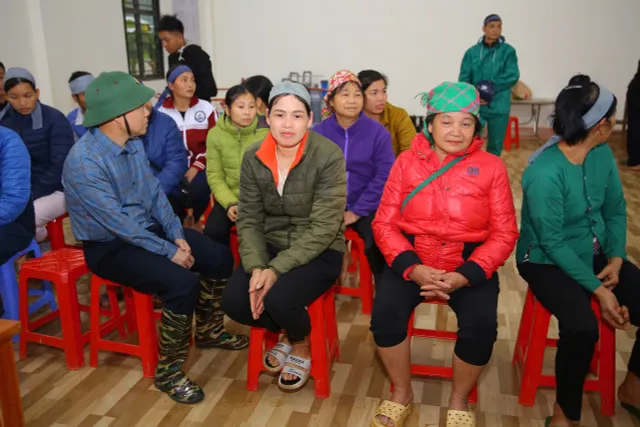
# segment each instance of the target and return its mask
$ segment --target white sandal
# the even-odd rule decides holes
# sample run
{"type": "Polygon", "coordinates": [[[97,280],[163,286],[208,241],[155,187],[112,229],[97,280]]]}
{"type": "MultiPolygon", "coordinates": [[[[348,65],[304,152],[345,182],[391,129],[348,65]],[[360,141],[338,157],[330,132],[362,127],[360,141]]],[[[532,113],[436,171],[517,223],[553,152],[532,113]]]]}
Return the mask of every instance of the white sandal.
{"type": "Polygon", "coordinates": [[[285,365],[280,375],[278,382],[279,387],[285,390],[295,390],[303,387],[306,383],[310,375],[311,363],[311,359],[305,359],[292,355],[288,355],[285,361],[285,365]],[[297,377],[298,381],[289,385],[283,383],[283,374],[290,374],[297,377]]]}
{"type": "Polygon", "coordinates": [[[279,342],[271,349],[264,355],[263,361],[263,365],[266,370],[270,372],[276,373],[281,371],[284,365],[287,358],[292,350],[292,346],[282,342],[279,342]],[[268,360],[268,356],[272,356],[274,358],[278,361],[278,366],[271,366],[268,360]]]}

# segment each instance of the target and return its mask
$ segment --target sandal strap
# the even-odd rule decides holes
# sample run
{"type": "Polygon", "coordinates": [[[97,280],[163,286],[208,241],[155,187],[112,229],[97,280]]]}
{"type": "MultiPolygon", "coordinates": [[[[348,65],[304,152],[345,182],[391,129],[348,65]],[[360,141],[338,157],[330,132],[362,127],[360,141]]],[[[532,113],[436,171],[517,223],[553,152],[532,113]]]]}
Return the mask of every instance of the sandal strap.
{"type": "Polygon", "coordinates": [[[311,359],[306,359],[292,355],[288,355],[284,363],[285,363],[284,367],[282,371],[283,374],[291,374],[296,376],[301,379],[308,377],[310,373],[311,363],[311,359]]]}
{"type": "Polygon", "coordinates": [[[292,350],[292,346],[286,344],[281,342],[279,342],[271,349],[265,354],[265,360],[267,355],[271,355],[273,357],[278,361],[280,365],[282,365],[292,350]]]}
{"type": "Polygon", "coordinates": [[[446,427],[475,427],[475,419],[473,413],[468,411],[448,410],[447,415],[446,427]]]}
{"type": "Polygon", "coordinates": [[[405,419],[411,414],[413,407],[412,403],[406,406],[388,400],[384,400],[380,405],[376,411],[375,416],[376,417],[380,415],[388,418],[393,421],[394,425],[397,427],[401,427],[403,424],[405,419]]]}

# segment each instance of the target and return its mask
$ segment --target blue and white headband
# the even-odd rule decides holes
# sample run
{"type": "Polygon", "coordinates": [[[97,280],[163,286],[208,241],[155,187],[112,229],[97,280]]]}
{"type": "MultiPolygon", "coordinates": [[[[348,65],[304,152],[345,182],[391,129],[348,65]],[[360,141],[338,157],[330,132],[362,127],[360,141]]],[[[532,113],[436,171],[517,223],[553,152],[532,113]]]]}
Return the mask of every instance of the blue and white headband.
{"type": "Polygon", "coordinates": [[[73,95],[78,95],[84,92],[88,86],[93,80],[94,76],[90,74],[86,75],[83,75],[69,82],[69,87],[73,95]]]}
{"type": "MultiPolygon", "coordinates": [[[[582,116],[582,119],[586,129],[590,129],[597,125],[605,116],[613,104],[615,97],[613,93],[607,89],[599,85],[599,94],[597,99],[593,106],[582,116]]],[[[553,136],[541,147],[529,156],[528,163],[531,164],[543,151],[552,146],[557,144],[562,140],[562,136],[553,136]]],[[[575,85],[564,88],[563,90],[582,89],[582,85],[575,85]]]]}
{"type": "Polygon", "coordinates": [[[189,72],[193,72],[191,68],[186,65],[179,65],[170,73],[167,79],[168,83],[174,83],[177,78],[184,73],[189,72]]]}

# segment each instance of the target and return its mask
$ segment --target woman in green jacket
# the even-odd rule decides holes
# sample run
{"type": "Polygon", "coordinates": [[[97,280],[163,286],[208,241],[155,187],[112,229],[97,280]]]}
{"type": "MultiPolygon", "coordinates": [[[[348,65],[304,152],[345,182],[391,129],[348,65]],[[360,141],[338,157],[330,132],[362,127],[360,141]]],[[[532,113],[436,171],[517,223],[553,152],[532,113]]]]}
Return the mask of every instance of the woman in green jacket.
{"type": "Polygon", "coordinates": [[[308,129],[313,122],[310,95],[307,89],[298,83],[283,82],[276,85],[270,94],[267,116],[271,129],[264,141],[252,145],[245,153],[241,169],[239,210],[237,224],[241,264],[231,277],[223,295],[223,309],[230,318],[242,324],[265,328],[273,332],[286,331],[283,339],[265,355],[263,363],[266,370],[280,373],[279,386],[285,389],[297,389],[303,386],[309,377],[311,359],[308,338],[312,327],[306,307],[330,289],[340,273],[345,244],[344,235],[344,213],[346,206],[346,183],[345,162],[340,148],[331,141],[308,129]]]}
{"type": "Polygon", "coordinates": [[[209,132],[207,138],[207,180],[215,202],[207,221],[204,232],[207,236],[220,243],[229,246],[229,240],[230,230],[234,225],[237,218],[240,175],[240,167],[243,155],[247,147],[253,143],[262,140],[268,134],[268,129],[258,123],[256,103],[256,97],[243,85],[236,85],[227,91],[225,99],[225,114],[209,132]]]}
{"type": "MultiPolygon", "coordinates": [[[[626,259],[626,204],[613,153],[606,143],[615,124],[616,98],[610,91],[594,83],[586,76],[579,75],[572,78],[556,99],[553,129],[556,135],[529,158],[530,164],[522,176],[523,197],[521,231],[516,254],[519,271],[540,303],[558,319],[560,331],[556,361],[556,400],[553,417],[547,417],[546,426],[571,427],[580,420],[583,388],[598,337],[598,323],[590,305],[591,295],[599,299],[603,319],[617,329],[629,329],[629,324],[640,325],[640,269],[626,259]]],[[[618,390],[618,396],[624,406],[638,417],[640,405],[640,341],[636,340],[629,360],[627,376],[618,390]]]]}

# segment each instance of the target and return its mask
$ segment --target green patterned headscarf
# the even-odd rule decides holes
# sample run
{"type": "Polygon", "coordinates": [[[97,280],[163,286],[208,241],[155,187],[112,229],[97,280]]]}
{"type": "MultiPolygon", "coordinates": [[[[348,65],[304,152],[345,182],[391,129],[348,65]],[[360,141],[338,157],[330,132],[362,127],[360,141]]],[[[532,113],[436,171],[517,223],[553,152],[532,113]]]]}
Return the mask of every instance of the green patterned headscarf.
{"type": "MultiPolygon", "coordinates": [[[[478,118],[480,106],[480,100],[478,91],[474,86],[463,82],[444,82],[427,93],[420,94],[422,106],[426,108],[427,112],[427,117],[442,113],[461,112],[467,112],[478,118]]],[[[424,133],[428,140],[433,142],[425,119],[424,133]]]]}

